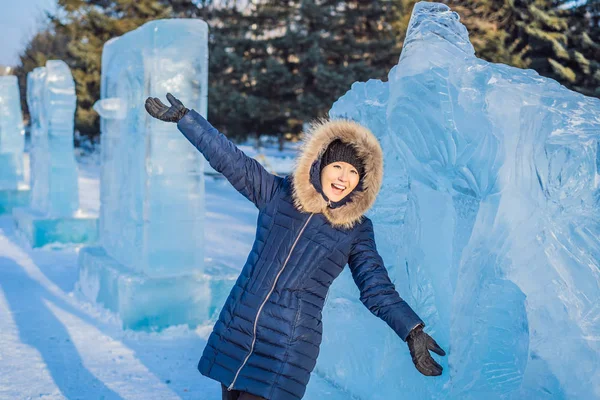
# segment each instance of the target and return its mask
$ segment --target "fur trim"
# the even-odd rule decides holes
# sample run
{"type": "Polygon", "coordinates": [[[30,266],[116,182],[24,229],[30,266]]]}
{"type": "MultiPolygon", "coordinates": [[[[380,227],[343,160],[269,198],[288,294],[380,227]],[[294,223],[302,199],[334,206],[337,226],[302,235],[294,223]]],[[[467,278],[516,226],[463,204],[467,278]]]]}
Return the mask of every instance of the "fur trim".
{"type": "Polygon", "coordinates": [[[353,121],[340,119],[342,120],[319,120],[312,124],[310,131],[304,137],[296,163],[293,175],[293,188],[292,193],[295,207],[301,211],[315,213],[323,213],[330,223],[335,227],[349,229],[362,220],[364,214],[372,206],[381,187],[383,175],[383,154],[379,142],[373,133],[367,128],[353,121]],[[322,156],[330,143],[338,138],[344,142],[352,144],[358,155],[363,161],[365,169],[363,179],[363,191],[351,192],[352,200],[337,208],[329,208],[327,203],[323,197],[310,182],[310,172],[312,164],[322,156]]]}

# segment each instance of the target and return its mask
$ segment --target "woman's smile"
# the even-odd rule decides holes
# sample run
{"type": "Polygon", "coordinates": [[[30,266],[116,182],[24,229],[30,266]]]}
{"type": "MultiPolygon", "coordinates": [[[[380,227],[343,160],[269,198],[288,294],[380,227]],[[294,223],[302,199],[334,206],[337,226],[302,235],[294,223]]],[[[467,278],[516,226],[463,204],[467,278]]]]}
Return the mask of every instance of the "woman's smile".
{"type": "Polygon", "coordinates": [[[346,186],[344,185],[333,183],[332,182],[331,186],[334,194],[339,195],[341,195],[344,191],[346,188],[346,186]]]}

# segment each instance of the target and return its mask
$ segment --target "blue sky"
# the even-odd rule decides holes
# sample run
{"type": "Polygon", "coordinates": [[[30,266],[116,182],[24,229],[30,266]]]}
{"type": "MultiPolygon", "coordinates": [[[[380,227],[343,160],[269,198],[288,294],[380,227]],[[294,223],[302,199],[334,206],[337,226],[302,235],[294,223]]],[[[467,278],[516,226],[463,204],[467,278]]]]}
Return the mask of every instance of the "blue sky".
{"type": "Polygon", "coordinates": [[[56,8],[57,0],[0,0],[0,34],[0,65],[16,65],[18,62],[18,55],[28,41],[35,33],[39,27],[44,14],[44,10],[54,11],[56,8]]]}

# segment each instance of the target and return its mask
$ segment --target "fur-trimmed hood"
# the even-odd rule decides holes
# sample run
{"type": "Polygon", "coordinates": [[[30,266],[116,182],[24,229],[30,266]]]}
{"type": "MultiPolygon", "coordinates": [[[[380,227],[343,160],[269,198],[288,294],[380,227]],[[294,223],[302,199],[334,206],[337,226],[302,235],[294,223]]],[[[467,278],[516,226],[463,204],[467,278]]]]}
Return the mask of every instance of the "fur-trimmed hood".
{"type": "Polygon", "coordinates": [[[353,121],[340,119],[342,120],[320,120],[314,123],[304,137],[296,163],[293,175],[293,187],[292,192],[295,208],[305,212],[322,213],[334,227],[349,229],[361,220],[364,214],[373,204],[382,184],[383,172],[383,153],[378,140],[369,129],[353,121]],[[320,167],[321,157],[331,142],[337,139],[352,145],[363,162],[365,171],[358,186],[345,198],[340,201],[341,204],[333,209],[311,181],[320,180],[320,167]]]}

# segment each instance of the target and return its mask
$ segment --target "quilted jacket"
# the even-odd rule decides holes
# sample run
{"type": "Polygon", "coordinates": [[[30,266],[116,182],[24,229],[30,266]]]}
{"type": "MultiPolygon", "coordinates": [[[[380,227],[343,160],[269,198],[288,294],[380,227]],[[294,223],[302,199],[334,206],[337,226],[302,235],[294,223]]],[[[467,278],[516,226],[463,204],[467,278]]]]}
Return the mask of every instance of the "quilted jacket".
{"type": "Polygon", "coordinates": [[[254,244],[243,268],[224,305],[207,343],[198,366],[201,373],[233,389],[247,392],[272,400],[296,400],[302,398],[316,362],[322,337],[322,310],[329,287],[347,264],[360,291],[360,300],[373,314],[382,319],[405,341],[410,329],[423,322],[396,291],[376,247],[372,222],[364,214],[373,204],[381,185],[383,170],[382,150],[375,136],[366,128],[352,121],[336,120],[316,122],[305,137],[293,174],[283,177],[271,174],[254,159],[246,155],[195,111],[191,110],[178,122],[178,128],[205,157],[213,168],[221,173],[242,195],[255,204],[259,211],[254,244]],[[338,203],[327,201],[320,186],[319,169],[321,156],[331,141],[338,139],[353,144],[365,167],[365,173],[356,189],[338,203]]]}

